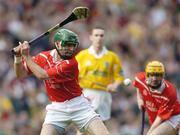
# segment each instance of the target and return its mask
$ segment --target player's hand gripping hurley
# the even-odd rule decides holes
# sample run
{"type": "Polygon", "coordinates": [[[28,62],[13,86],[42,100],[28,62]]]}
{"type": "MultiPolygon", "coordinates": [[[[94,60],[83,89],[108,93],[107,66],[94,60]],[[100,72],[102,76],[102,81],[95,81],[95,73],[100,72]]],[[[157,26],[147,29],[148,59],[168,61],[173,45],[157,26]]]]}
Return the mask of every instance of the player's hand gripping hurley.
{"type": "MultiPolygon", "coordinates": [[[[88,17],[89,13],[89,9],[86,7],[78,7],[74,8],[71,14],[65,19],[61,22],[57,24],[51,28],[47,31],[43,33],[37,37],[29,41],[29,45],[31,45],[36,41],[39,39],[40,39],[48,35],[52,32],[65,25],[70,22],[80,19],[83,19],[88,17]]],[[[13,49],[11,50],[14,55],[15,53],[15,52],[13,49]]]]}

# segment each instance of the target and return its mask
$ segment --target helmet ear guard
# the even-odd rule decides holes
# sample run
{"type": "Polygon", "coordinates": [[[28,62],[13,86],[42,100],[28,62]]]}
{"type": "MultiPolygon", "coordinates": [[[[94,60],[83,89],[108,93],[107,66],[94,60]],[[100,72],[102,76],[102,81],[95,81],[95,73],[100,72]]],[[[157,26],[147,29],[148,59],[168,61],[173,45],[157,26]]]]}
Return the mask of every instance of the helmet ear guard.
{"type": "Polygon", "coordinates": [[[146,66],[145,70],[146,74],[146,76],[153,75],[160,76],[164,76],[165,72],[165,70],[164,66],[161,62],[157,61],[151,61],[153,62],[149,62],[146,66]]]}

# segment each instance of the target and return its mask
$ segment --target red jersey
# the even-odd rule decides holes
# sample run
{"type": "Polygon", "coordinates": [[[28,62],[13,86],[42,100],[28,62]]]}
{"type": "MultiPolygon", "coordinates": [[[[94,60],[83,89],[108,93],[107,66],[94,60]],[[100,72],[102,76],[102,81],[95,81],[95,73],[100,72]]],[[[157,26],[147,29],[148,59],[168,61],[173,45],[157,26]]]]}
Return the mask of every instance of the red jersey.
{"type": "MultiPolygon", "coordinates": [[[[60,60],[56,61],[55,54],[56,49],[48,51],[39,53],[39,54],[33,57],[33,61],[46,71],[49,77],[49,79],[44,80],[44,82],[47,92],[47,94],[50,100],[56,102],[62,102],[66,100],[69,100],[82,94],[82,91],[78,82],[78,76],[79,72],[78,68],[78,64],[75,58],[74,57],[68,60],[60,60]]],[[[25,62],[23,64],[28,74],[31,74],[32,73],[28,67],[27,66],[25,62]]]]}
{"type": "Polygon", "coordinates": [[[155,90],[154,91],[149,88],[146,82],[146,76],[144,72],[141,72],[137,74],[133,83],[134,86],[138,88],[140,93],[142,96],[144,102],[144,106],[148,114],[149,120],[151,125],[153,123],[157,115],[158,116],[163,120],[166,120],[170,118],[172,116],[178,114],[180,114],[180,103],[177,98],[177,95],[175,87],[171,83],[166,80],[163,80],[165,87],[162,91],[162,92],[155,90]]]}

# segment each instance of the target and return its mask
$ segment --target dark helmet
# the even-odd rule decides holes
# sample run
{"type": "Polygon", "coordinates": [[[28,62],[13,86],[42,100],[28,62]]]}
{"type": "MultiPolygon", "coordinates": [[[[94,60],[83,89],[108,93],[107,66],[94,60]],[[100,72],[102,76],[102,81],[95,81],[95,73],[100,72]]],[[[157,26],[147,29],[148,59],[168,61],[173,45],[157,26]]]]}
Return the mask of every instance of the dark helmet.
{"type": "Polygon", "coordinates": [[[54,37],[55,47],[62,59],[70,59],[73,55],[79,43],[78,37],[77,34],[76,34],[73,32],[67,29],[60,29],[55,33],[54,37]],[[64,46],[64,48],[69,46],[73,46],[74,47],[73,50],[62,49],[64,46]],[[56,42],[59,41],[61,46],[61,49],[57,47],[56,42]]]}

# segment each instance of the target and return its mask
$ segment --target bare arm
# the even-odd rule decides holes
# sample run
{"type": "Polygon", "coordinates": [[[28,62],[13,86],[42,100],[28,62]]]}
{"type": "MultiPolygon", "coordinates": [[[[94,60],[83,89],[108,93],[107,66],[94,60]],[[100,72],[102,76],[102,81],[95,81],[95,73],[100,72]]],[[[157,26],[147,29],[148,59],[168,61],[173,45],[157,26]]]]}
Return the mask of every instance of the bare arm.
{"type": "Polygon", "coordinates": [[[14,48],[15,53],[14,58],[14,68],[17,78],[21,78],[27,76],[27,74],[22,64],[21,60],[22,60],[21,50],[22,44],[21,46],[20,42],[18,46],[14,48]]]}
{"type": "Polygon", "coordinates": [[[24,57],[28,67],[29,67],[29,68],[38,79],[43,80],[49,78],[47,72],[34,62],[32,60],[31,56],[26,56],[28,57],[24,57]]]}
{"type": "Polygon", "coordinates": [[[144,102],[138,88],[136,89],[137,93],[137,103],[140,110],[143,109],[144,103],[144,102]]]}
{"type": "Polygon", "coordinates": [[[158,115],[155,120],[151,126],[147,134],[148,135],[150,135],[154,130],[155,129],[161,124],[162,120],[158,115]]]}
{"type": "Polygon", "coordinates": [[[122,82],[120,81],[116,81],[112,83],[107,86],[107,91],[116,92],[116,91],[118,87],[119,86],[120,86],[122,82]]]}
{"type": "Polygon", "coordinates": [[[14,68],[17,78],[20,78],[28,76],[27,75],[27,73],[24,68],[21,61],[21,57],[15,57],[17,58],[13,58],[15,59],[14,62],[14,68]],[[17,61],[18,58],[20,61],[19,63],[15,61],[17,61]]]}
{"type": "Polygon", "coordinates": [[[33,61],[30,55],[29,54],[29,47],[30,49],[28,42],[26,41],[22,44],[22,48],[21,52],[22,50],[22,55],[24,59],[25,60],[28,67],[38,79],[43,80],[49,78],[49,77],[46,71],[34,62],[33,61]]]}

